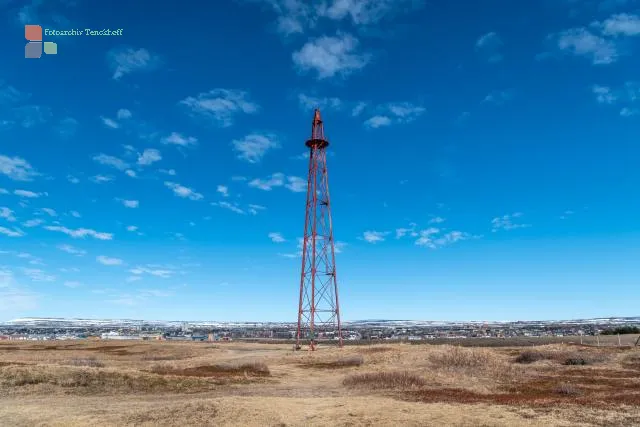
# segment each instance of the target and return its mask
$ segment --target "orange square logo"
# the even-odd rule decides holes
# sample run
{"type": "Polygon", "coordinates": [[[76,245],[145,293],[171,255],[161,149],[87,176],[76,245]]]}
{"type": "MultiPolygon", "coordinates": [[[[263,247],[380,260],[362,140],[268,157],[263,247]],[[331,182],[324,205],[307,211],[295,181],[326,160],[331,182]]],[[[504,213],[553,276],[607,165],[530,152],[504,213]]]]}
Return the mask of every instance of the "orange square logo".
{"type": "Polygon", "coordinates": [[[43,31],[41,26],[39,25],[25,25],[25,36],[26,40],[31,41],[42,41],[43,35],[43,31]]]}

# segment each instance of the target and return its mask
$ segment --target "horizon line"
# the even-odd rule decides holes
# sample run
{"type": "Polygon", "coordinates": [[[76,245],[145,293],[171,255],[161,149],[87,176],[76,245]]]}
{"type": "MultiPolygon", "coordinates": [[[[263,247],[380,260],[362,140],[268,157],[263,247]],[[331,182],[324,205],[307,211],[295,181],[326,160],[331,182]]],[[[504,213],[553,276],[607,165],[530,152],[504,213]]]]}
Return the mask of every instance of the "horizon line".
{"type": "MultiPolygon", "coordinates": [[[[578,318],[552,319],[529,319],[507,320],[437,320],[415,319],[390,319],[378,318],[350,320],[345,320],[340,323],[376,322],[437,322],[460,323],[504,323],[527,322],[549,322],[556,321],[561,322],[583,320],[610,319],[631,319],[640,318],[640,314],[635,316],[605,316],[578,318]]],[[[28,319],[40,320],[44,319],[59,320],[85,320],[94,321],[101,320],[124,321],[147,322],[173,322],[192,323],[205,322],[230,323],[297,323],[297,320],[285,321],[251,320],[180,320],[154,319],[109,318],[72,317],[21,317],[9,320],[0,321],[0,325],[21,320],[28,319]]]]}

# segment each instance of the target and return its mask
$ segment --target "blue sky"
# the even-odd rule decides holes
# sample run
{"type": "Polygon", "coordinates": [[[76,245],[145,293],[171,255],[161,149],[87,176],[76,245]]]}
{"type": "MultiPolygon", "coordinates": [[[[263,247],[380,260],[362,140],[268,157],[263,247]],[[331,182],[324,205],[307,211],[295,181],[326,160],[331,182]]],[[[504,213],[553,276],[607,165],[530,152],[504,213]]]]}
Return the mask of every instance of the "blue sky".
{"type": "Polygon", "coordinates": [[[30,3],[4,0],[0,32],[5,42],[0,83],[0,320],[29,316],[295,321],[300,269],[299,242],[304,226],[305,147],[315,106],[321,108],[331,152],[328,160],[343,319],[511,320],[639,315],[640,279],[639,175],[640,85],[638,78],[640,43],[640,0],[510,2],[506,1],[334,0],[310,4],[299,0],[236,0],[195,7],[172,1],[149,3],[34,0],[30,3]],[[24,24],[39,24],[49,30],[122,29],[122,36],[45,36],[58,44],[58,55],[24,59],[24,24]]]}

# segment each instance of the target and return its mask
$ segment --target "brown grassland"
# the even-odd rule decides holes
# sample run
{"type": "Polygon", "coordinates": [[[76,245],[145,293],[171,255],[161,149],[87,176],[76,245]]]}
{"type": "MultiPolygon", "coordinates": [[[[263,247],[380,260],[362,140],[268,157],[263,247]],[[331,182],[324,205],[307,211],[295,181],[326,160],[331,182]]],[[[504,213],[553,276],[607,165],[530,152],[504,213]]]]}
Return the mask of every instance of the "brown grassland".
{"type": "Polygon", "coordinates": [[[599,347],[565,344],[519,347],[464,347],[456,345],[413,345],[403,344],[335,347],[322,346],[315,352],[293,351],[290,345],[250,343],[210,343],[126,341],[81,341],[21,342],[0,342],[0,425],[17,426],[261,426],[627,426],[640,425],[640,348],[611,346],[599,347]]]}

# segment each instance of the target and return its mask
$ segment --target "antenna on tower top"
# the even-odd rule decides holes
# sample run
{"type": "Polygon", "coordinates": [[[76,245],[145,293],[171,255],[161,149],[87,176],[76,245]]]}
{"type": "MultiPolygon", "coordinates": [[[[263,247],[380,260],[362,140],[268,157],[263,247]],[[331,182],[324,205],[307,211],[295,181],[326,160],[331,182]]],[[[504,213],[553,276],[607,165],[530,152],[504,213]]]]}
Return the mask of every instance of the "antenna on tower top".
{"type": "Polygon", "coordinates": [[[321,117],[320,110],[316,108],[314,112],[314,117],[312,123],[312,127],[311,138],[305,144],[310,148],[326,148],[329,144],[324,135],[323,122],[321,117]]]}

